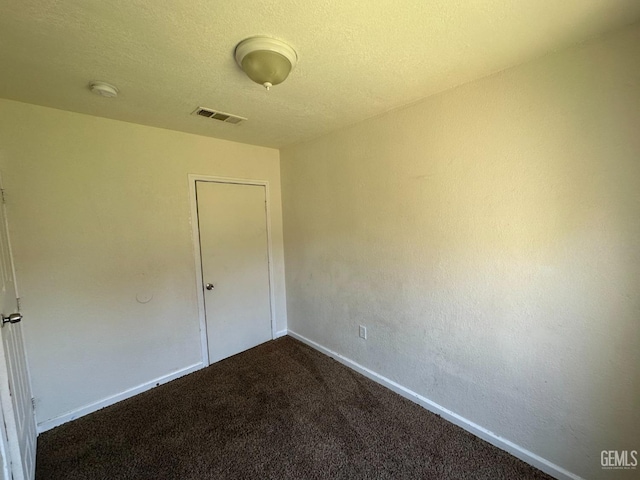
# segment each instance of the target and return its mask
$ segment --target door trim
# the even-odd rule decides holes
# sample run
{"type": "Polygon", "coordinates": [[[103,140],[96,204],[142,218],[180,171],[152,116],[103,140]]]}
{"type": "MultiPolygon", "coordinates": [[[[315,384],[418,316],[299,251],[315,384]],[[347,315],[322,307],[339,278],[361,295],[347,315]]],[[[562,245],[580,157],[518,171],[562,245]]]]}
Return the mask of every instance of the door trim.
{"type": "Polygon", "coordinates": [[[265,188],[265,206],[267,237],[268,271],[270,308],[271,339],[277,338],[276,325],[275,298],[273,268],[272,238],[271,231],[271,215],[269,182],[265,180],[231,178],[207,175],[189,174],[188,179],[189,195],[191,214],[190,218],[192,230],[192,239],[194,252],[196,287],[201,343],[202,362],[204,366],[210,365],[208,350],[206,317],[204,303],[204,282],[202,276],[202,267],[196,191],[196,181],[202,181],[214,183],[262,186],[265,188]]]}

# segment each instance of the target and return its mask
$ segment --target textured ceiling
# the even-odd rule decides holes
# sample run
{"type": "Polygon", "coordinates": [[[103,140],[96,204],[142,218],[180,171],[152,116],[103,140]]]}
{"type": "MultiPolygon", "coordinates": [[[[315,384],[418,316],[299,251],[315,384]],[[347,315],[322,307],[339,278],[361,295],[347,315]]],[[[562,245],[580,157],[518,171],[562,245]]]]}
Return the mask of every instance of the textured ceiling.
{"type": "Polygon", "coordinates": [[[260,145],[280,147],[311,138],[424,97],[624,25],[640,19],[640,0],[375,0],[231,0],[0,0],[0,97],[116,119],[260,145]],[[234,62],[234,46],[245,37],[261,34],[281,38],[296,48],[300,62],[287,81],[268,92],[249,80],[234,62]],[[198,106],[205,106],[250,118],[244,125],[235,126],[189,115],[198,106]],[[86,87],[90,80],[103,80],[117,85],[122,93],[114,100],[92,95],[86,87]]]}

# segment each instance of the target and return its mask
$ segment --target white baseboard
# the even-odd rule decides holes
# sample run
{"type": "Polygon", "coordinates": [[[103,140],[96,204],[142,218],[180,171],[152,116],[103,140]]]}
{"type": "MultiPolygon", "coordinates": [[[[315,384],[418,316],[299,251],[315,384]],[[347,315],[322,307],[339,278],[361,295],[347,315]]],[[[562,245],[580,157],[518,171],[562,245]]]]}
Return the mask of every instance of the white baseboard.
{"type": "MultiPolygon", "coordinates": [[[[73,420],[96,411],[100,409],[136,395],[152,388],[193,372],[204,367],[203,363],[200,362],[152,380],[140,385],[74,410],[53,418],[41,422],[37,424],[37,430],[38,434],[46,431],[73,420]]],[[[287,335],[288,331],[285,329],[275,332],[274,339],[282,337],[287,335]]]]}
{"type": "Polygon", "coordinates": [[[148,390],[155,387],[203,368],[203,363],[200,362],[175,371],[119,393],[90,404],[37,424],[37,430],[38,434],[42,433],[55,427],[83,416],[148,390]]]}
{"type": "Polygon", "coordinates": [[[478,437],[550,475],[562,480],[583,480],[581,477],[543,458],[467,419],[399,384],[357,363],[350,359],[290,330],[287,334],[304,343],[350,368],[434,413],[468,431],[478,437]]]}

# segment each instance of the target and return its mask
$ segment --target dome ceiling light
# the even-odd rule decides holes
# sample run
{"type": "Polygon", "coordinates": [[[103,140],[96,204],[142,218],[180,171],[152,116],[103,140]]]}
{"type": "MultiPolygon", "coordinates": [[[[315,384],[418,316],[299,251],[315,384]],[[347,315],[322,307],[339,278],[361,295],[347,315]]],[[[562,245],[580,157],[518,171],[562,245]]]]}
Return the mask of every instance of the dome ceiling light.
{"type": "Polygon", "coordinates": [[[238,64],[251,80],[262,85],[268,90],[273,86],[283,82],[297,63],[297,54],[292,47],[281,41],[265,36],[256,36],[245,39],[236,46],[235,53],[235,59],[238,64]]]}

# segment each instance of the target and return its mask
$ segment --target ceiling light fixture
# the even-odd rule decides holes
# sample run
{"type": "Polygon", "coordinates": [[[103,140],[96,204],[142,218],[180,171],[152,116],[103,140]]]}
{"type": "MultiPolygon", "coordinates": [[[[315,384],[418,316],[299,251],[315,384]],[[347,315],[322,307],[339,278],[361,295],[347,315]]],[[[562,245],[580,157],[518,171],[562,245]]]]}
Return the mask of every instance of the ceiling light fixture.
{"type": "Polygon", "coordinates": [[[273,86],[283,82],[297,63],[297,54],[292,47],[281,41],[266,36],[257,36],[245,39],[236,46],[235,53],[235,59],[238,64],[251,80],[262,85],[268,90],[273,86]]]}
{"type": "Polygon", "coordinates": [[[118,89],[114,86],[105,82],[97,81],[95,82],[91,82],[89,85],[90,90],[94,93],[101,96],[111,98],[118,96],[118,89]]]}

